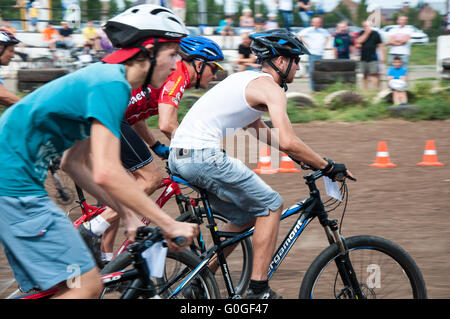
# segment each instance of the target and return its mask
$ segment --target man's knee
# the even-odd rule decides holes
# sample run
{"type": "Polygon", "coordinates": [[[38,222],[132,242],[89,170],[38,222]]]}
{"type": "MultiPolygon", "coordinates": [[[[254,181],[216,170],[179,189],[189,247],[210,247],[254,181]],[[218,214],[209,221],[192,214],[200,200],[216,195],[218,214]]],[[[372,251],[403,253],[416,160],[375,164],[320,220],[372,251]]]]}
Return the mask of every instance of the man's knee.
{"type": "Polygon", "coordinates": [[[160,169],[155,163],[151,163],[133,172],[133,174],[140,186],[146,194],[150,195],[158,188],[160,184],[162,179],[162,175],[160,169]]]}

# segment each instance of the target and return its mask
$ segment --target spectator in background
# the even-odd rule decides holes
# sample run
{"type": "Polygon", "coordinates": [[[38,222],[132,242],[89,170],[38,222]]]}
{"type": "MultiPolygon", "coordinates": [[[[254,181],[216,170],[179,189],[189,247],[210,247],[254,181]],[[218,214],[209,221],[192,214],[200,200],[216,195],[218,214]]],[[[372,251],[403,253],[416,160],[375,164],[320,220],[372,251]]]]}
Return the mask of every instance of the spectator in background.
{"type": "Polygon", "coordinates": [[[102,50],[107,53],[112,53],[114,50],[114,48],[106,34],[103,30],[102,28],[98,28],[97,31],[97,35],[100,40],[100,44],[101,50],[102,50]]]}
{"type": "Polygon", "coordinates": [[[293,0],[275,0],[278,5],[278,10],[280,13],[282,17],[283,22],[283,26],[288,30],[292,30],[290,29],[292,25],[293,19],[293,0]]]}
{"type": "Polygon", "coordinates": [[[333,46],[335,59],[350,59],[350,55],[353,47],[354,41],[352,37],[348,32],[348,25],[346,21],[341,21],[343,22],[338,23],[336,27],[336,33],[334,36],[334,41],[333,46]]]}
{"type": "Polygon", "coordinates": [[[243,33],[241,36],[242,41],[238,48],[238,59],[232,62],[238,67],[238,72],[249,70],[259,70],[261,66],[256,63],[256,57],[252,53],[250,47],[251,40],[248,33],[243,33]]]}
{"type": "Polygon", "coordinates": [[[50,49],[54,50],[56,47],[56,42],[58,38],[59,34],[58,32],[53,26],[51,22],[48,22],[46,28],[44,28],[41,32],[42,36],[42,40],[50,49]]]}
{"type": "Polygon", "coordinates": [[[310,86],[312,91],[315,91],[314,84],[313,76],[314,68],[314,60],[322,59],[326,47],[331,38],[331,37],[328,31],[321,27],[322,25],[322,17],[315,17],[311,19],[311,26],[300,31],[297,36],[301,40],[305,43],[311,54],[308,56],[309,62],[309,68],[310,86]]]}
{"type": "Polygon", "coordinates": [[[387,75],[388,84],[392,91],[392,97],[394,105],[403,105],[407,104],[408,100],[407,93],[407,73],[408,73],[407,69],[402,66],[403,62],[401,57],[395,56],[392,62],[393,66],[389,68],[387,75]]]}
{"type": "Polygon", "coordinates": [[[11,27],[10,24],[9,20],[5,20],[5,18],[2,22],[0,29],[4,29],[8,31],[13,34],[16,32],[15,28],[11,27]]]}
{"type": "Polygon", "coordinates": [[[389,52],[388,64],[392,66],[392,61],[395,56],[399,56],[403,62],[403,67],[407,69],[409,63],[410,51],[410,39],[413,32],[411,28],[406,26],[408,22],[408,17],[402,15],[397,18],[397,24],[399,25],[389,30],[387,43],[391,46],[389,52]]]}
{"type": "Polygon", "coordinates": [[[256,13],[255,16],[254,20],[255,24],[254,32],[259,32],[264,30],[265,20],[262,13],[256,13]]]}
{"type": "Polygon", "coordinates": [[[38,31],[37,26],[39,15],[39,5],[38,1],[33,1],[31,4],[30,8],[28,10],[28,15],[29,15],[31,31],[38,31]]]}
{"type": "MultiPolygon", "coordinates": [[[[12,33],[5,29],[0,29],[0,66],[7,66],[13,58],[15,53],[15,47],[20,41],[16,39],[12,33]]],[[[12,105],[21,99],[4,87],[4,83],[0,76],[0,105],[8,107],[12,105]]]]}
{"type": "Polygon", "coordinates": [[[186,14],[186,0],[171,0],[171,4],[173,12],[179,17],[181,18],[183,22],[185,22],[186,14]]]}
{"type": "Polygon", "coordinates": [[[98,35],[97,29],[92,21],[88,21],[85,25],[87,26],[82,29],[82,33],[84,37],[85,42],[84,45],[88,45],[91,49],[98,50],[102,49],[101,48],[100,43],[100,39],[98,35]]]}
{"type": "Polygon", "coordinates": [[[64,48],[69,49],[73,47],[73,39],[72,37],[73,31],[69,26],[68,22],[62,20],[61,24],[61,28],[59,31],[59,37],[57,41],[56,42],[56,48],[64,48]]]}
{"type": "Polygon", "coordinates": [[[372,29],[370,21],[363,21],[362,26],[364,30],[360,32],[359,36],[356,40],[356,44],[361,50],[361,70],[363,74],[363,80],[362,82],[363,90],[367,90],[369,80],[372,84],[372,89],[379,89],[380,78],[378,61],[384,64],[384,45],[378,32],[372,29]],[[377,48],[379,51],[379,58],[377,52],[377,48]]]}
{"type": "Polygon", "coordinates": [[[222,48],[226,49],[227,48],[233,48],[234,46],[234,38],[233,38],[235,34],[234,30],[234,26],[233,17],[230,15],[226,15],[224,19],[219,22],[219,27],[217,31],[222,35],[222,48]]]}
{"type": "Polygon", "coordinates": [[[303,24],[303,27],[309,27],[310,19],[310,15],[312,3],[308,0],[299,0],[298,2],[297,0],[298,11],[299,9],[298,14],[303,24]]]}
{"type": "Polygon", "coordinates": [[[277,21],[277,15],[274,13],[270,13],[267,15],[268,19],[265,24],[264,26],[264,30],[268,30],[275,29],[279,28],[279,25],[277,21]]]}
{"type": "Polygon", "coordinates": [[[254,31],[255,24],[254,19],[252,16],[252,10],[249,8],[244,8],[242,11],[242,15],[239,20],[239,25],[241,29],[241,33],[246,33],[254,31]]]}

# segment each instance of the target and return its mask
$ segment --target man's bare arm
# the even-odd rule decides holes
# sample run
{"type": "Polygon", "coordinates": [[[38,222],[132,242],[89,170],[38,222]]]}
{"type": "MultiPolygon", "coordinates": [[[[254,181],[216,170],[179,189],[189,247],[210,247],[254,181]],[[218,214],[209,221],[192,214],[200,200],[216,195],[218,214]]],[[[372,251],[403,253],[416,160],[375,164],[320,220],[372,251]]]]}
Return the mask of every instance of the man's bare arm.
{"type": "Polygon", "coordinates": [[[159,119],[159,128],[161,132],[165,134],[170,141],[175,131],[179,125],[177,117],[178,115],[178,109],[171,104],[159,103],[158,107],[159,119]]]}
{"type": "Polygon", "coordinates": [[[0,84],[0,105],[2,105],[8,107],[20,101],[20,98],[5,88],[4,85],[0,84]]]}

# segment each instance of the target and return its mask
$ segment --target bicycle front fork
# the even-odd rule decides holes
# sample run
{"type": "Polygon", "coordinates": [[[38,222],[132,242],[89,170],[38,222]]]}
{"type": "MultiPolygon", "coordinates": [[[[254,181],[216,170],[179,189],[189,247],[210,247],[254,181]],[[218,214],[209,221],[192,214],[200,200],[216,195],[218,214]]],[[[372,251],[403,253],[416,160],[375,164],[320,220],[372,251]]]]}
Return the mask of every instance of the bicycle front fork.
{"type": "Polygon", "coordinates": [[[330,220],[327,218],[321,222],[325,230],[328,240],[331,244],[335,243],[338,248],[338,255],[335,260],[336,265],[344,287],[341,291],[337,296],[338,297],[344,296],[349,298],[364,299],[365,297],[362,292],[360,284],[353,269],[352,263],[351,263],[347,247],[345,242],[345,238],[339,233],[338,225],[336,220],[330,220]]]}

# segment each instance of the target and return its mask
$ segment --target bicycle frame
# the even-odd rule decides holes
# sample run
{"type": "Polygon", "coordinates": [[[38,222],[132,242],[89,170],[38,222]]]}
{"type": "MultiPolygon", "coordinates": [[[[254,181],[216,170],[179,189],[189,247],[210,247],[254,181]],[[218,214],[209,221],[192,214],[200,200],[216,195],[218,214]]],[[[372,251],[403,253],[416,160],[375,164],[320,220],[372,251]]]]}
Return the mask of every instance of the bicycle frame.
{"type": "MultiPolygon", "coordinates": [[[[80,205],[82,216],[75,221],[74,224],[75,228],[79,227],[83,223],[89,221],[100,214],[106,210],[107,206],[97,207],[98,206],[89,205],[86,201],[86,199],[82,190],[79,186],[75,184],[79,200],[76,202],[80,205]]],[[[172,196],[176,195],[177,203],[181,212],[182,206],[182,200],[178,197],[182,195],[180,188],[177,182],[169,177],[170,178],[164,178],[159,185],[158,189],[165,188],[161,194],[156,201],[156,203],[159,207],[163,207],[172,196]]],[[[114,258],[125,250],[130,243],[128,240],[125,240],[118,249],[113,257],[114,258]]],[[[142,218],[142,222],[147,226],[151,223],[147,218],[142,218]]]]}
{"type": "MultiPolygon", "coordinates": [[[[121,299],[127,299],[135,297],[136,291],[146,289],[146,298],[151,298],[166,291],[171,286],[167,284],[158,291],[149,276],[149,270],[146,261],[142,256],[142,252],[146,250],[154,244],[162,240],[163,240],[162,234],[159,232],[146,239],[139,237],[142,241],[129,246],[128,249],[132,255],[134,268],[129,270],[119,271],[113,273],[102,275],[101,278],[104,288],[111,287],[121,283],[131,281],[131,284],[126,288],[124,293],[121,295],[121,299]]],[[[59,288],[53,288],[48,290],[35,292],[20,296],[15,299],[38,299],[49,298],[53,296],[58,292],[59,288]]],[[[177,288],[171,295],[170,297],[175,297],[181,290],[181,288],[177,288]]],[[[201,270],[198,266],[194,272],[196,275],[201,270]]],[[[103,289],[103,294],[107,290],[103,289]]]]}
{"type": "MultiPolygon", "coordinates": [[[[267,280],[269,280],[281,264],[297,240],[311,221],[317,217],[324,228],[330,245],[336,242],[340,249],[341,255],[336,261],[340,275],[344,283],[354,288],[357,296],[363,296],[346,251],[345,242],[338,230],[337,221],[328,219],[328,214],[325,210],[319,191],[314,182],[324,175],[319,171],[305,176],[310,192],[310,197],[291,206],[283,211],[280,220],[283,220],[289,217],[301,213],[298,217],[275,252],[269,265],[267,280]]],[[[236,293],[233,285],[224,253],[224,249],[244,239],[253,235],[254,227],[238,233],[218,231],[206,193],[200,190],[201,200],[206,208],[208,222],[214,246],[206,251],[201,257],[204,259],[200,267],[205,267],[216,254],[220,265],[229,297],[234,298],[239,297],[236,293]]],[[[178,182],[190,186],[190,184],[179,178],[172,177],[178,182]]],[[[191,278],[189,277],[184,281],[189,282],[191,278]]]]}

